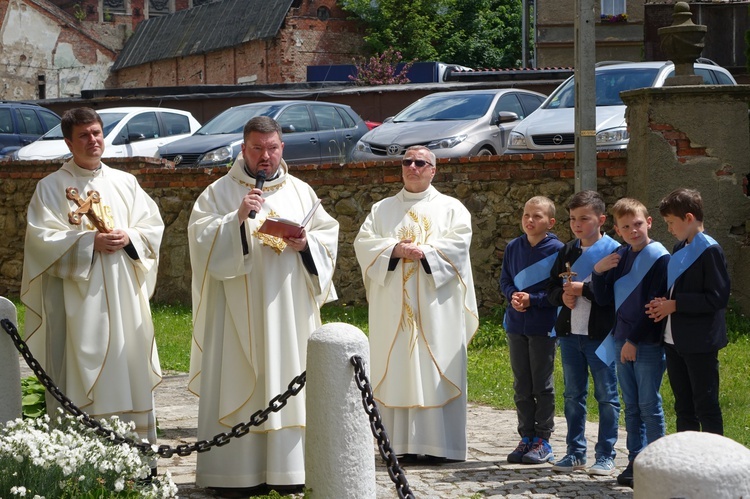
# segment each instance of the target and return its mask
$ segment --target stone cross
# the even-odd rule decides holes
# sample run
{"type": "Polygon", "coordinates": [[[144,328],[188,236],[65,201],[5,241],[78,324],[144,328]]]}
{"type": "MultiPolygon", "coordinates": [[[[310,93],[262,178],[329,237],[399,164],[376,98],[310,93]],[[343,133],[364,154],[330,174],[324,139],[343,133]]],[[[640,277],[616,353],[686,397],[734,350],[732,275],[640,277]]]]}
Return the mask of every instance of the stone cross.
{"type": "MultiPolygon", "coordinates": [[[[20,417],[22,410],[21,399],[22,395],[21,390],[19,359],[19,354],[10,336],[0,326],[0,425],[20,417]]],[[[9,319],[15,326],[17,323],[17,314],[15,306],[11,301],[4,297],[0,297],[0,319],[9,319]]]]}

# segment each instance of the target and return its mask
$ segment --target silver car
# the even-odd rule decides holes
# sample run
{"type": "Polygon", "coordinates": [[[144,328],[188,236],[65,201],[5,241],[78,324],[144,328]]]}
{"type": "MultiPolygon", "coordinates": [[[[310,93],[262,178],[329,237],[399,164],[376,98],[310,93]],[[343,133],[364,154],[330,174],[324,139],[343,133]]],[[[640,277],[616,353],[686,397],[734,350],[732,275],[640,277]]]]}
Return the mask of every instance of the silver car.
{"type": "MultiPolygon", "coordinates": [[[[596,141],[597,149],[625,149],[629,141],[629,135],[625,118],[626,106],[620,98],[620,92],[632,89],[663,86],[666,79],[674,74],[674,65],[670,62],[635,62],[601,65],[595,68],[596,116],[596,141]]],[[[570,77],[555,90],[535,113],[518,124],[511,133],[506,154],[518,153],[557,151],[573,151],[575,147],[574,92],[574,78],[570,77]]],[[[737,83],[726,69],[713,64],[695,63],[695,73],[703,77],[705,83],[710,85],[725,84],[733,85],[737,83]]]]}
{"type": "Polygon", "coordinates": [[[429,94],[410,105],[395,116],[367,133],[360,139],[352,153],[352,161],[363,161],[400,159],[409,146],[423,145],[431,149],[438,158],[444,158],[501,154],[505,148],[509,134],[515,125],[539,107],[545,98],[544,94],[518,89],[489,89],[485,90],[452,91],[429,94]]]}

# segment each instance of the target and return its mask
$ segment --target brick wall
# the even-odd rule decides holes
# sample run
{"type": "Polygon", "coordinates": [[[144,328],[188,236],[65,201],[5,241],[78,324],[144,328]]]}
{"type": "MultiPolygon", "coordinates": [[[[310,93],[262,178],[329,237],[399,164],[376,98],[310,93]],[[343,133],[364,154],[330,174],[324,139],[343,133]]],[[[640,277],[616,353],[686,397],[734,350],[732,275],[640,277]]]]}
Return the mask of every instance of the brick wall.
{"type": "MultiPolygon", "coordinates": [[[[542,194],[554,200],[558,207],[556,233],[564,242],[570,239],[565,204],[574,191],[573,171],[574,163],[572,152],[440,161],[434,183],[437,189],[462,201],[472,213],[474,232],[471,252],[477,296],[482,308],[487,311],[500,303],[497,284],[504,247],[511,239],[521,234],[520,219],[524,202],[532,196],[542,194]]],[[[401,190],[400,165],[391,162],[361,164],[312,166],[295,169],[294,175],[309,183],[323,200],[324,208],[340,222],[339,252],[335,280],[341,303],[364,303],[365,298],[359,267],[354,256],[352,242],[373,203],[401,190]]],[[[129,171],[137,176],[141,184],[159,205],[166,227],[162,245],[158,284],[154,299],[161,302],[190,302],[190,268],[186,227],[195,198],[208,185],[226,173],[226,169],[169,169],[153,158],[124,158],[107,161],[109,165],[129,171]]],[[[48,162],[3,163],[0,173],[0,231],[6,238],[0,246],[0,295],[17,296],[20,288],[27,204],[39,179],[58,168],[59,164],[48,162]]],[[[607,152],[598,155],[599,188],[609,204],[626,194],[626,152],[607,152]]]]}

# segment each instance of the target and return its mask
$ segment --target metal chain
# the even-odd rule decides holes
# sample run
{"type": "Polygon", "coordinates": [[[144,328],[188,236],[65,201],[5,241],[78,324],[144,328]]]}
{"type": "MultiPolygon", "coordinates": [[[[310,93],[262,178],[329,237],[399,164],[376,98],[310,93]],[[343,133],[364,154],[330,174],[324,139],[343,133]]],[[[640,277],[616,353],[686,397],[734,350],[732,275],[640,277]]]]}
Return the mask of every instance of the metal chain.
{"type": "Polygon", "coordinates": [[[136,441],[118,434],[112,430],[103,427],[101,423],[87,414],[75,405],[54,383],[28,349],[27,345],[20,336],[14,324],[9,319],[2,319],[0,323],[5,331],[10,335],[16,347],[43,386],[61,405],[65,410],[81,420],[83,424],[109,440],[118,444],[127,444],[138,449],[142,453],[148,455],[158,454],[162,458],[170,458],[176,454],[180,456],[188,456],[194,452],[207,452],[214,446],[219,447],[230,442],[231,438],[239,438],[249,433],[251,427],[263,424],[268,418],[271,412],[278,412],[286,405],[289,398],[298,394],[304,387],[306,380],[306,371],[304,371],[290,382],[286,391],[273,398],[266,409],[255,412],[250,418],[249,422],[235,425],[230,432],[219,433],[209,440],[201,440],[191,444],[183,444],[173,447],[161,444],[155,452],[150,444],[136,441]]]}
{"type": "Polygon", "coordinates": [[[362,400],[365,411],[369,417],[372,433],[377,441],[380,454],[387,466],[388,474],[395,485],[399,498],[415,499],[404,473],[398,462],[397,457],[391,446],[386,430],[382,422],[382,418],[374,399],[372,388],[364,368],[362,357],[354,354],[349,361],[354,367],[356,383],[362,394],[362,400]]]}

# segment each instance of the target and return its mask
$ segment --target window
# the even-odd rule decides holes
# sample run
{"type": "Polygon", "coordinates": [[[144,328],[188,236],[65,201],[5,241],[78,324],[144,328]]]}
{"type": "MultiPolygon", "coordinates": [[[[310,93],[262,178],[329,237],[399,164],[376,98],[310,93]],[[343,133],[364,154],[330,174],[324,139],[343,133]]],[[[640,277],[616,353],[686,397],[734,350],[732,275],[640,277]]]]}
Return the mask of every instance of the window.
{"type": "Polygon", "coordinates": [[[626,0],[601,0],[601,16],[614,16],[626,13],[626,0]]]}
{"type": "Polygon", "coordinates": [[[174,0],[149,0],[147,4],[148,8],[148,16],[149,18],[163,15],[167,15],[175,11],[174,4],[174,0]]]}
{"type": "Polygon", "coordinates": [[[190,126],[188,117],[180,114],[166,112],[161,114],[161,117],[166,129],[166,136],[176,135],[190,133],[190,126]]]}
{"type": "Polygon", "coordinates": [[[329,106],[312,105],[312,109],[318,124],[318,130],[339,130],[346,127],[335,107],[329,106]]]}
{"type": "Polygon", "coordinates": [[[501,97],[498,101],[493,114],[493,118],[496,118],[498,116],[500,111],[511,112],[516,113],[520,119],[524,119],[525,114],[517,97],[513,94],[506,94],[501,97]]]}
{"type": "Polygon", "coordinates": [[[45,133],[45,131],[38,117],[33,109],[19,109],[20,118],[19,123],[20,133],[26,133],[36,135],[41,135],[45,133]]]}
{"type": "Polygon", "coordinates": [[[38,111],[41,118],[44,123],[44,127],[48,130],[54,127],[60,123],[60,119],[54,114],[50,112],[46,111],[38,111]]]}
{"type": "Polygon", "coordinates": [[[14,133],[14,129],[12,117],[10,108],[0,108],[0,133],[5,134],[9,134],[14,133]]]}
{"type": "Polygon", "coordinates": [[[157,138],[160,136],[158,123],[155,112],[148,112],[132,117],[125,127],[127,136],[132,141],[157,138]]]}
{"type": "Polygon", "coordinates": [[[293,106],[287,109],[281,114],[277,120],[282,127],[293,126],[295,132],[309,132],[314,130],[311,119],[306,106],[302,105],[298,106],[293,106]]]}
{"type": "Polygon", "coordinates": [[[347,128],[355,128],[356,124],[353,118],[344,110],[340,108],[336,108],[336,109],[339,113],[344,121],[346,129],[347,128]]]}

